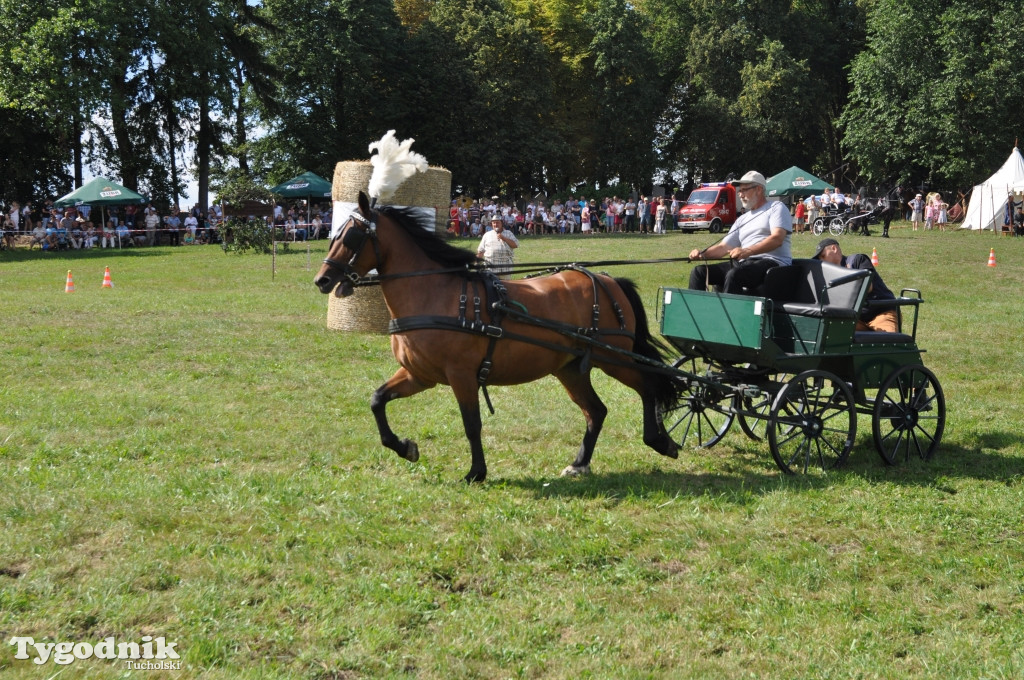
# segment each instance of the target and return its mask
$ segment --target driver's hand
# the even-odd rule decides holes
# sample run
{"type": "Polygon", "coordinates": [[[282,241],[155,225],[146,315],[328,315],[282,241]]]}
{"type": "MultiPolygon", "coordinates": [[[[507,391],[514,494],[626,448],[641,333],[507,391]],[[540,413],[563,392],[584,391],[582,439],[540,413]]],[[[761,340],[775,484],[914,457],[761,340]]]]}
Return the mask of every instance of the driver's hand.
{"type": "Polygon", "coordinates": [[[697,259],[702,257],[701,249],[695,248],[690,252],[689,257],[691,259],[697,259]]]}
{"type": "Polygon", "coordinates": [[[737,247],[729,251],[729,256],[731,259],[738,260],[745,259],[748,255],[746,249],[741,247],[737,247]]]}

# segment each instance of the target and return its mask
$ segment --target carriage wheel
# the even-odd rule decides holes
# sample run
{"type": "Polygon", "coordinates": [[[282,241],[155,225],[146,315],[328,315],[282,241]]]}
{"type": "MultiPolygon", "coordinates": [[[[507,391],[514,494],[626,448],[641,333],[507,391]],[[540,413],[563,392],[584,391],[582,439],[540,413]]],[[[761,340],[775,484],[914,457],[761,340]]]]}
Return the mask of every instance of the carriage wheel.
{"type": "MultiPolygon", "coordinates": [[[[680,447],[701,447],[708,448],[719,442],[727,433],[735,417],[731,409],[734,396],[732,392],[717,385],[690,379],[688,387],[681,396],[677,406],[661,414],[663,424],[667,432],[680,447]]],[[[710,365],[702,359],[684,356],[674,363],[673,367],[688,375],[710,377],[710,365]]]]}
{"type": "Polygon", "coordinates": [[[890,465],[910,459],[912,453],[916,453],[922,460],[929,460],[939,445],[944,430],[945,414],[944,396],[940,385],[934,374],[924,366],[904,366],[888,377],[879,389],[874,402],[872,425],[873,436],[876,448],[884,461],[890,465]]]}
{"type": "Polygon", "coordinates": [[[836,236],[839,236],[843,234],[845,230],[845,224],[842,218],[838,217],[834,217],[829,223],[829,229],[830,233],[836,236]]]}
{"type": "Polygon", "coordinates": [[[812,232],[816,235],[820,235],[824,232],[825,228],[825,220],[822,218],[818,218],[813,221],[812,227],[812,232]]]}
{"type": "Polygon", "coordinates": [[[784,385],[776,397],[770,412],[767,427],[770,450],[779,468],[789,474],[797,473],[826,472],[843,464],[853,446],[856,430],[856,412],[853,394],[849,386],[832,373],[819,370],[809,370],[798,375],[784,385]]]}

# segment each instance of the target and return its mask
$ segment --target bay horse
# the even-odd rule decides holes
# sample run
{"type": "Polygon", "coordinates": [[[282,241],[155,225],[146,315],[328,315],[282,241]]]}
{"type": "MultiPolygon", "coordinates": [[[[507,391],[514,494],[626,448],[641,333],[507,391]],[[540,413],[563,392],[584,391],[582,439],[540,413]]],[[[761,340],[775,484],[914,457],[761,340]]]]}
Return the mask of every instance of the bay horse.
{"type": "Polygon", "coordinates": [[[352,284],[376,268],[391,320],[391,347],[401,368],[373,393],[370,404],[383,445],[412,463],[419,459],[417,443],[397,437],[386,418],[386,404],[442,384],[452,387],[471,449],[471,465],[466,482],[484,482],[487,471],[482,445],[479,392],[488,385],[511,385],[534,381],[552,373],[585,415],[586,429],[574,461],[563,471],[563,475],[586,474],[607,410],[591,384],[592,365],[639,393],[643,406],[643,442],[659,453],[676,459],[679,448],[665,430],[659,414],[677,402],[681,388],[667,371],[645,370],[631,353],[662,367],[667,347],[649,333],[646,314],[633,282],[572,268],[542,277],[498,282],[492,274],[479,270],[475,253],[443,242],[412,210],[382,206],[374,209],[364,193],[359,194],[358,206],[330,243],[328,255],[313,282],[321,291],[342,297],[352,292],[352,284]],[[485,289],[497,283],[506,305],[495,307],[485,289]]]}

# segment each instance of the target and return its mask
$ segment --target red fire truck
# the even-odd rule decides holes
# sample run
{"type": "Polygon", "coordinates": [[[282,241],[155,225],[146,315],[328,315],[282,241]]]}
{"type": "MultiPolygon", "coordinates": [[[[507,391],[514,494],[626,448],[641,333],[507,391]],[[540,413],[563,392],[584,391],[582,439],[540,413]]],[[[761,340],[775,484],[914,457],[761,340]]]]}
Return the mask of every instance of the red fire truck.
{"type": "Polygon", "coordinates": [[[706,229],[711,233],[717,234],[730,228],[740,213],[740,205],[735,188],[729,182],[717,182],[715,183],[702,183],[692,191],[686,203],[680,209],[676,218],[677,227],[685,232],[706,229]]]}

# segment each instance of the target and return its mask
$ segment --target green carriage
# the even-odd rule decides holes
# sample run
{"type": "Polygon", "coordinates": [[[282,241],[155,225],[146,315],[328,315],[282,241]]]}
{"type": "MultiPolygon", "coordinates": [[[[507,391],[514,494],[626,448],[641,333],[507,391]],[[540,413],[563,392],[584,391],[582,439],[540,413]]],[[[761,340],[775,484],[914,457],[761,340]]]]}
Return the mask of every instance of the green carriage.
{"type": "Polygon", "coordinates": [[[734,422],[752,439],[767,439],[773,457],[782,470],[789,473],[827,470],[844,463],[855,441],[858,414],[870,414],[875,447],[888,465],[915,455],[929,460],[941,441],[945,419],[945,400],[938,379],[924,364],[916,340],[918,314],[922,298],[919,290],[903,289],[896,301],[904,321],[912,316],[899,333],[857,332],[856,322],[869,288],[870,272],[843,268],[817,260],[795,260],[792,265],[770,270],[760,295],[735,295],[664,287],[659,291],[658,310],[662,334],[681,355],[675,366],[686,395],[676,409],[662,414],[665,427],[681,445],[713,446],[725,436],[734,422]]]}

